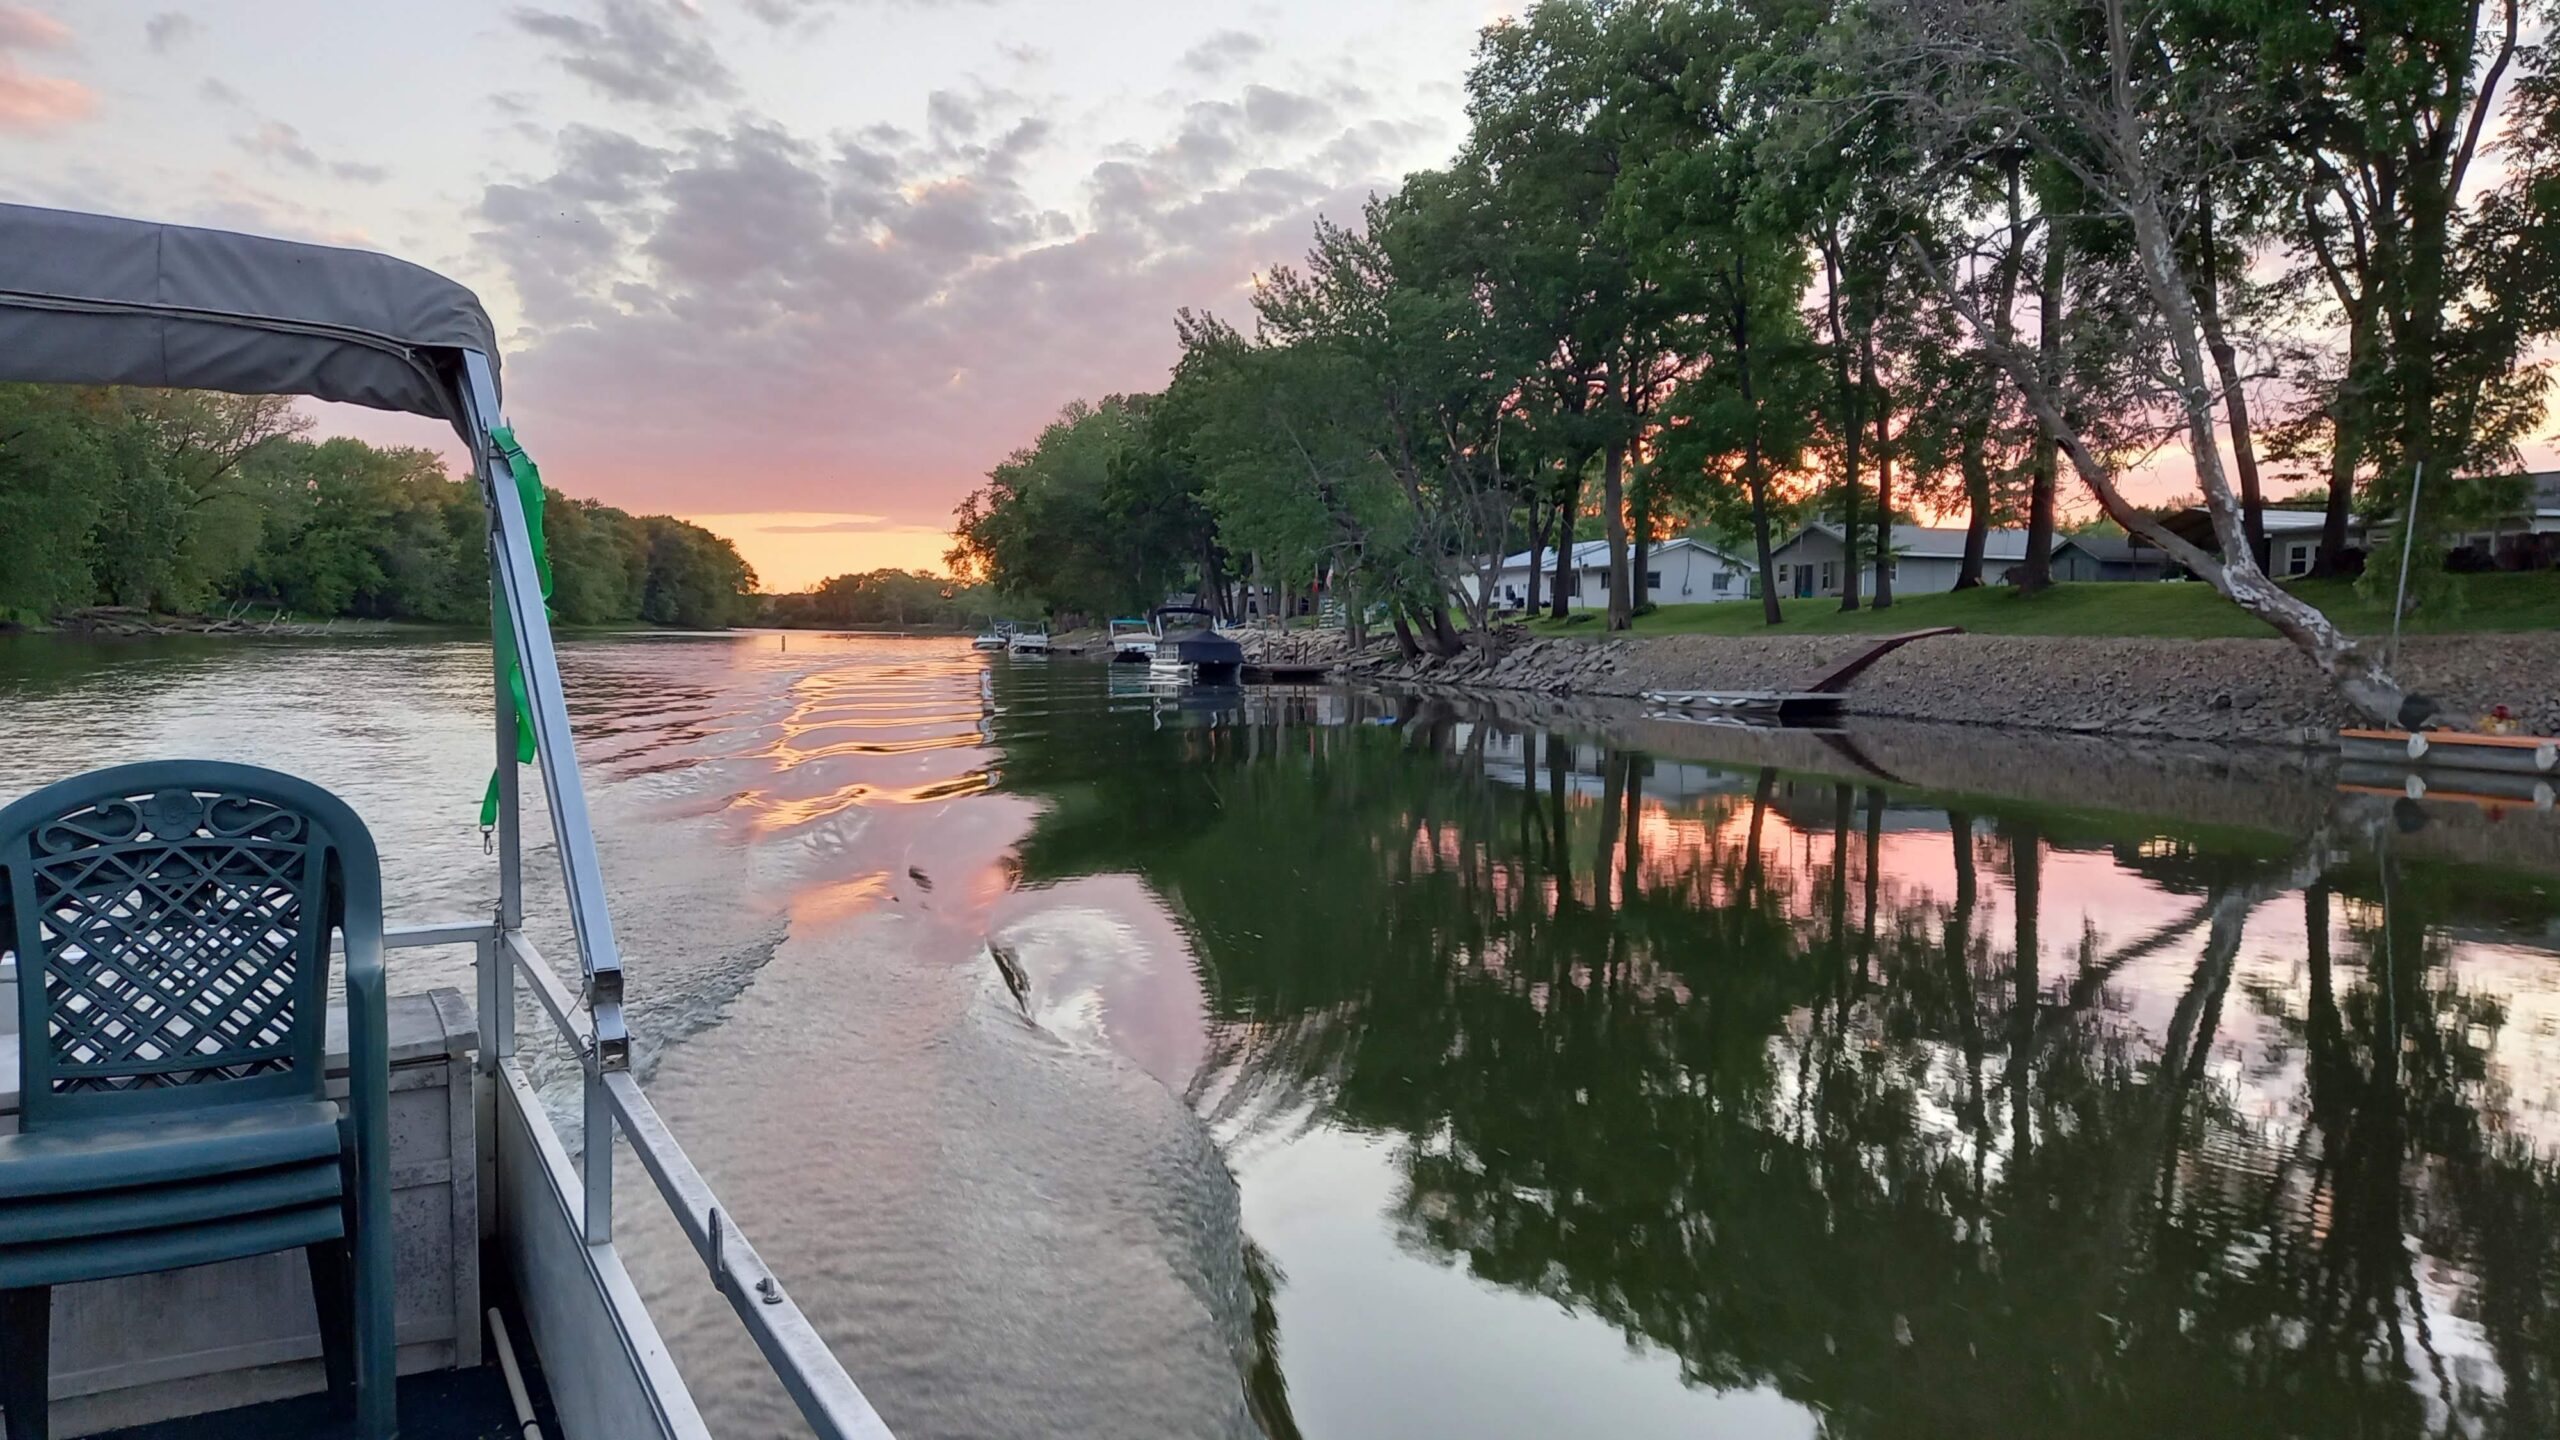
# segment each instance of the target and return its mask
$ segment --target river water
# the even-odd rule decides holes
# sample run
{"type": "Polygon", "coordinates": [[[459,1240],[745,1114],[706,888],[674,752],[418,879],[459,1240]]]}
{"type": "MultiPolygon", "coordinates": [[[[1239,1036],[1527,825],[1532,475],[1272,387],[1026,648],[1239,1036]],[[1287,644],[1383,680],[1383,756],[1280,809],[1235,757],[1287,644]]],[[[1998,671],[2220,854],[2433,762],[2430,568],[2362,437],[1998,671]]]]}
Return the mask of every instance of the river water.
{"type": "MultiPolygon", "coordinates": [[[[1021,1436],[2551,1436],[2560,1430],[2560,829],[2552,814],[2346,793],[2304,762],[1870,726],[1844,737],[1760,736],[1615,712],[1331,691],[1164,694],[1109,666],[980,658],[956,642],[750,635],[582,640],[562,651],[652,1095],[747,1231],[903,1436],[1021,1436]]],[[[485,913],[496,883],[472,820],[489,761],[485,641],[0,643],[0,799],[92,765],[170,754],[290,768],[341,791],[377,831],[396,923],[485,913]]],[[[798,1434],[787,1407],[627,1163],[621,1238],[717,1433],[798,1434]]],[[[401,954],[398,989],[470,984],[464,956],[401,954]]],[[[557,904],[537,903],[534,926],[567,957],[557,904]]]]}

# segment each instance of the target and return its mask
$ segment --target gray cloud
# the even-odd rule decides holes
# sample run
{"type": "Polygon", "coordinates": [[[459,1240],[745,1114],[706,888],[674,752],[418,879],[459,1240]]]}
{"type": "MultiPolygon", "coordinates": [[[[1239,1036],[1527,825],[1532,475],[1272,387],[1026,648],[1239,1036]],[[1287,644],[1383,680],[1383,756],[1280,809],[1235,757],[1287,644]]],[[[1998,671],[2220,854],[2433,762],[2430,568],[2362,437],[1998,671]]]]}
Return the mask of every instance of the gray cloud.
{"type": "Polygon", "coordinates": [[[246,107],[246,98],[238,90],[218,78],[207,77],[199,83],[197,94],[204,100],[217,105],[235,108],[246,107]]]}
{"type": "Polygon", "coordinates": [[[1264,37],[1240,30],[1225,30],[1213,33],[1184,53],[1179,62],[1184,69],[1203,76],[1219,76],[1255,58],[1268,49],[1268,42],[1264,37]]]}
{"type": "Polygon", "coordinates": [[[592,20],[559,12],[520,7],[510,17],[520,30],[551,43],[557,63],[613,99],[647,106],[675,109],[737,92],[736,79],[701,32],[700,18],[668,0],[602,0],[600,19],[592,20]]]}
{"type": "Polygon", "coordinates": [[[319,156],[303,141],[296,127],[283,122],[269,120],[240,140],[242,147],[259,156],[303,170],[319,170],[323,164],[319,156]]]}
{"type": "Polygon", "coordinates": [[[758,508],[878,513],[890,524],[939,524],[987,466],[1071,397],[1160,384],[1174,353],[1171,318],[1178,305],[1239,309],[1251,273],[1304,251],[1315,214],[1351,215],[1367,192],[1394,179],[1374,166],[1384,136],[1334,122],[1324,103],[1278,90],[1194,103],[1153,143],[1121,145],[1086,167],[1077,214],[1063,214],[1027,189],[1030,156],[1053,142],[1031,100],[965,88],[929,100],[920,133],[882,124],[821,140],[747,118],[689,132],[663,149],[617,131],[566,130],[548,173],[486,187],[478,241],[509,278],[522,326],[510,337],[511,394],[570,469],[611,476],[617,503],[703,512],[738,506],[719,481],[754,456],[758,508]]]}
{"type": "Polygon", "coordinates": [[[1314,97],[1254,83],[1245,88],[1242,108],[1245,122],[1254,131],[1268,135],[1286,135],[1302,133],[1330,121],[1334,112],[1331,106],[1314,97]]]}
{"type": "Polygon", "coordinates": [[[841,8],[900,8],[939,9],[1000,4],[1005,0],[743,0],[744,8],[753,16],[773,26],[784,27],[821,19],[829,12],[841,8]]]}
{"type": "Polygon", "coordinates": [[[163,54],[191,39],[198,31],[198,22],[191,16],[179,11],[168,11],[154,14],[145,22],[145,33],[148,46],[153,52],[163,54]]]}
{"type": "Polygon", "coordinates": [[[326,173],[335,178],[360,183],[378,183],[388,178],[390,173],[385,167],[359,162],[326,160],[304,141],[296,127],[282,121],[266,120],[238,141],[243,149],[273,164],[312,173],[326,173]]]}

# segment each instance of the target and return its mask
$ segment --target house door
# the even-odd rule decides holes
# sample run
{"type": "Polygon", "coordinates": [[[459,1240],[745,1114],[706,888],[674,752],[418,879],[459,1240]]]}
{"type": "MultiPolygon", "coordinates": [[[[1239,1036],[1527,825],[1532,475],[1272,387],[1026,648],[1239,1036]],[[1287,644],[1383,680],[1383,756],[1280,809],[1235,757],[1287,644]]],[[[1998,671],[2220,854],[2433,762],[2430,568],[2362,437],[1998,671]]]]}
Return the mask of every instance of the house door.
{"type": "Polygon", "coordinates": [[[1795,593],[1798,598],[1811,598],[1814,594],[1814,573],[1812,565],[1797,565],[1795,576],[1796,582],[1795,593]]]}

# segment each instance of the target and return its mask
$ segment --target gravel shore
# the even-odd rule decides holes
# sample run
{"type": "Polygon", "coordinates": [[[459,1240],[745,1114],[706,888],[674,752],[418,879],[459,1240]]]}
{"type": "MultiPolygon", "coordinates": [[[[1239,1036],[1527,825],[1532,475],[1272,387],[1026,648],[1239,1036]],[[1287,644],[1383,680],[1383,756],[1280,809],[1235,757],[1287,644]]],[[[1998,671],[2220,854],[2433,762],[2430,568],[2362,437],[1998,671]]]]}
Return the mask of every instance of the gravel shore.
{"type": "MultiPolygon", "coordinates": [[[[2045,730],[2199,740],[2332,746],[2337,728],[2355,720],[2317,670],[2288,643],[2274,638],[2197,640],[1949,635],[1917,642],[1879,660],[1849,687],[1847,709],[1856,714],[2045,730]]],[[[1331,663],[1348,676],[1557,695],[1630,696],[1657,689],[1788,690],[1861,651],[1873,637],[1738,637],[1520,638],[1444,660],[1400,661],[1390,644],[1342,657],[1338,631],[1271,637],[1274,656],[1331,663]]],[[[2405,642],[2399,674],[2454,715],[2472,716],[2504,703],[2533,733],[2560,733],[2560,632],[2416,637],[2405,642]]]]}

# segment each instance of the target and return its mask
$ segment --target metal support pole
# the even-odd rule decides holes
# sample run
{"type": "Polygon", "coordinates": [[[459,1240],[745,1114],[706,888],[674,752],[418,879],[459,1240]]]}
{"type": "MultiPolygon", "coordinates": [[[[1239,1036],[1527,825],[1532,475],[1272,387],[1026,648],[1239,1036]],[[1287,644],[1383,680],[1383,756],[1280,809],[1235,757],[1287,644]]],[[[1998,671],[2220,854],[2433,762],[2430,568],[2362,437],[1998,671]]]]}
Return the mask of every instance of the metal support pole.
{"type": "Polygon", "coordinates": [[[475,965],[475,1000],[480,1016],[480,1042],[477,1069],[482,1076],[495,1076],[502,1059],[498,1046],[495,1018],[499,1010],[498,989],[500,973],[506,968],[496,940],[484,939],[474,943],[475,965]]]}
{"type": "Polygon", "coordinates": [[[2395,602],[2390,650],[2390,668],[2396,672],[2399,660],[2402,617],[2404,611],[2410,563],[2414,545],[2416,519],[2423,480],[2424,461],[2418,461],[2414,467],[2411,499],[2404,523],[2404,543],[2395,602]]]}
{"type": "Polygon", "coordinates": [[[610,1243],[613,1224],[613,1185],[614,1115],[604,1076],[590,1056],[584,1080],[584,1152],[581,1163],[583,1184],[583,1234],[589,1246],[610,1243]]]}
{"type": "Polygon", "coordinates": [[[594,1065],[608,1071],[628,1068],[629,1044],[623,1013],[623,971],[609,915],[547,613],[529,537],[529,524],[511,463],[494,451],[485,432],[501,423],[494,371],[486,356],[466,350],[462,355],[496,547],[493,585],[508,618],[539,744],[539,758],[594,1030],[594,1065]]]}
{"type": "MultiPolygon", "coordinates": [[[[496,840],[500,864],[499,926],[507,931],[522,928],[522,889],[519,748],[519,718],[507,676],[508,656],[493,649],[496,773],[498,800],[496,840]]],[[[491,537],[491,573],[496,575],[503,548],[494,530],[491,537]]],[[[505,603],[493,586],[493,610],[505,603]]]]}

